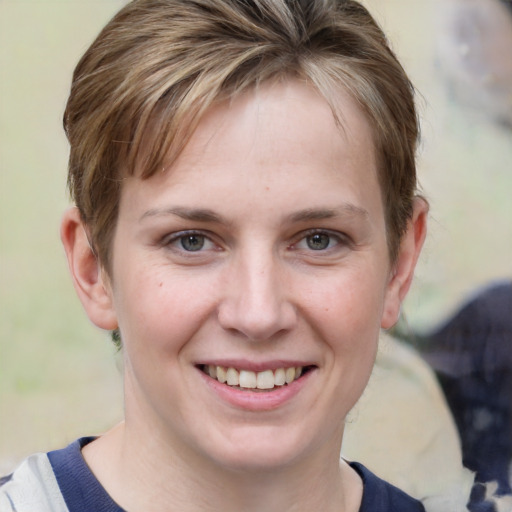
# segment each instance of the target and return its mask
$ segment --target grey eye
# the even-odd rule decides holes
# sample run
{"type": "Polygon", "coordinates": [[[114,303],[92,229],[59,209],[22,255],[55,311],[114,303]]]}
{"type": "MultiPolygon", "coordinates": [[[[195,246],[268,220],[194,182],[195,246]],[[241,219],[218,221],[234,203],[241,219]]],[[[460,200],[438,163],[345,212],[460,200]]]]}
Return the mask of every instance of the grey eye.
{"type": "Polygon", "coordinates": [[[190,251],[192,252],[201,250],[205,244],[205,236],[203,235],[190,234],[180,238],[180,243],[182,247],[185,251],[190,251]]]}
{"type": "Polygon", "coordinates": [[[328,248],[330,244],[330,235],[323,233],[315,233],[317,234],[310,235],[306,237],[306,242],[309,249],[314,250],[324,250],[328,248]]]}

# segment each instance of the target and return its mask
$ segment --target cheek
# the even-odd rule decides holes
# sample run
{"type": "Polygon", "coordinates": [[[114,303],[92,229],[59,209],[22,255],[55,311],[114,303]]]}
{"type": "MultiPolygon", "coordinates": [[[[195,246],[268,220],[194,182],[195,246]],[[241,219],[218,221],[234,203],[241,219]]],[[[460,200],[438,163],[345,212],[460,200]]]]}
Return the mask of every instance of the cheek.
{"type": "Polygon", "coordinates": [[[177,352],[187,342],[212,313],[215,308],[215,290],[219,288],[214,284],[214,279],[208,279],[172,272],[170,268],[139,267],[138,271],[126,272],[122,285],[114,295],[116,310],[118,314],[120,330],[125,344],[140,345],[146,350],[154,349],[160,351],[177,352]]]}
{"type": "Polygon", "coordinates": [[[331,279],[328,287],[311,289],[308,298],[309,322],[314,325],[322,344],[327,347],[334,378],[331,384],[337,388],[336,396],[346,396],[346,404],[350,408],[359,397],[365,387],[373,366],[377,350],[384,299],[385,288],[377,274],[370,272],[358,272],[354,271],[348,278],[346,274],[338,279],[331,279]]]}
{"type": "Polygon", "coordinates": [[[347,335],[351,332],[356,336],[368,331],[379,331],[381,318],[384,305],[385,288],[383,275],[371,268],[366,268],[366,270],[352,269],[333,275],[328,278],[312,282],[304,295],[305,299],[305,309],[316,318],[315,323],[328,329],[347,335]]]}

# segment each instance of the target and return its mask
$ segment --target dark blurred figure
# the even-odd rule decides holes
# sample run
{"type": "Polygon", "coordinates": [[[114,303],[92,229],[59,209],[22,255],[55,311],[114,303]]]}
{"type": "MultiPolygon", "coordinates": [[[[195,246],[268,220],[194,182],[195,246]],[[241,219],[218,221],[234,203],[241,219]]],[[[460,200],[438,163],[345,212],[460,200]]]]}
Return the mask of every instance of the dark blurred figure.
{"type": "Polygon", "coordinates": [[[512,455],[512,281],[505,281],[485,289],[468,302],[451,318],[443,325],[421,338],[420,350],[436,372],[451,409],[461,437],[464,465],[476,473],[476,482],[498,482],[497,495],[512,493],[510,478],[512,455]]]}
{"type": "MultiPolygon", "coordinates": [[[[498,509],[486,500],[489,495],[511,495],[512,473],[512,280],[507,280],[484,290],[467,303],[445,324],[424,336],[417,337],[420,351],[435,370],[455,419],[460,434],[465,465],[476,472],[476,481],[488,485],[475,485],[469,510],[473,512],[486,512],[498,509]]],[[[512,129],[512,0],[445,0],[439,4],[437,39],[437,61],[452,99],[512,129]]],[[[498,510],[512,510],[509,496],[506,507],[498,510]]]]}

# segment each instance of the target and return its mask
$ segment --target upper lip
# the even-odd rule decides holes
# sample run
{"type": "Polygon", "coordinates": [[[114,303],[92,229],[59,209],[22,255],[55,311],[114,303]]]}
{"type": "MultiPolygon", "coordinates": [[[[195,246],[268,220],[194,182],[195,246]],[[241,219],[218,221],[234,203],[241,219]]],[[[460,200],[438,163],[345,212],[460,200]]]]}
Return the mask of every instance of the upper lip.
{"type": "Polygon", "coordinates": [[[276,370],[282,368],[317,366],[309,361],[291,360],[287,359],[264,361],[251,361],[244,359],[209,359],[198,362],[196,366],[208,365],[213,366],[219,366],[227,368],[234,368],[240,370],[259,372],[267,370],[276,370]]]}

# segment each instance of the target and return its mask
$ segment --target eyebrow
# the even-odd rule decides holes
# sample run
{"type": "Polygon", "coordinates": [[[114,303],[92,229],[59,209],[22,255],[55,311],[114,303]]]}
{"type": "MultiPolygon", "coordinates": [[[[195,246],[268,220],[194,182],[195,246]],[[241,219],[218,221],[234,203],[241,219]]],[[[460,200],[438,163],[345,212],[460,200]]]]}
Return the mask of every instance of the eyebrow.
{"type": "Polygon", "coordinates": [[[321,209],[312,208],[304,209],[292,214],[289,218],[292,222],[300,222],[314,220],[320,220],[338,217],[342,216],[347,217],[354,217],[366,220],[369,218],[369,214],[367,210],[353,204],[349,203],[335,208],[319,208],[321,209]]]}
{"type": "Polygon", "coordinates": [[[199,222],[220,223],[227,224],[227,222],[224,218],[213,211],[208,209],[194,208],[174,207],[176,208],[151,209],[147,211],[140,217],[139,222],[149,217],[159,217],[163,216],[174,215],[187,220],[199,222]]]}
{"type": "MultiPolygon", "coordinates": [[[[353,217],[365,220],[369,219],[369,214],[367,210],[353,204],[349,203],[335,208],[309,208],[297,211],[288,216],[287,220],[291,222],[304,222],[316,220],[321,220],[339,217],[353,217]]],[[[225,218],[209,209],[177,207],[171,208],[157,208],[148,210],[140,217],[139,222],[147,218],[174,215],[186,220],[200,222],[224,224],[231,224],[225,218]]]]}

